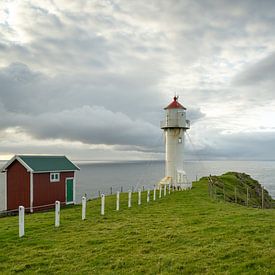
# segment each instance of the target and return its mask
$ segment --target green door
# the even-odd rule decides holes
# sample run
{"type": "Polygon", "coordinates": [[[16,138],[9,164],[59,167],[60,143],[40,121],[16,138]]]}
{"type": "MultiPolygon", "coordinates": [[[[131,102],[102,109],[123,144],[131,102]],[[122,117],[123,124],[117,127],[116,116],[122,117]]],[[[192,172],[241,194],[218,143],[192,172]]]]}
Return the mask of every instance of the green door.
{"type": "Polygon", "coordinates": [[[73,179],[66,179],[66,202],[68,203],[73,202],[73,179]]]}

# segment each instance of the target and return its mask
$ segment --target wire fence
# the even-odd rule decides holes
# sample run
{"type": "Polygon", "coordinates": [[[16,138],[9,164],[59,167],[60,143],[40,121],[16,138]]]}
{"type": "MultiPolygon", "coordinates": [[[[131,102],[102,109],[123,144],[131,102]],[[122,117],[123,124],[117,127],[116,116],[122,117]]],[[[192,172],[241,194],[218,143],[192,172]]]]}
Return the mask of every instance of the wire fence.
{"type": "Polygon", "coordinates": [[[247,185],[234,185],[230,184],[226,185],[225,183],[220,181],[216,178],[210,175],[208,178],[208,195],[213,199],[226,202],[230,202],[238,204],[249,207],[260,208],[264,209],[265,208],[274,208],[273,204],[268,195],[268,192],[262,186],[258,188],[247,185]]]}

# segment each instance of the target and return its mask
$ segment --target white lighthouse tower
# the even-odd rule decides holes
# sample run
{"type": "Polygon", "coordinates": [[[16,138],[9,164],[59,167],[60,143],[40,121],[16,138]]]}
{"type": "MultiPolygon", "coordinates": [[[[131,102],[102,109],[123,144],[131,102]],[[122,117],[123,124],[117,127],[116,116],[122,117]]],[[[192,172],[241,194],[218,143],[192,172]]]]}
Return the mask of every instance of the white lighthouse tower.
{"type": "Polygon", "coordinates": [[[192,183],[188,183],[185,171],[183,169],[183,154],[185,135],[186,130],[190,128],[190,121],[186,119],[186,108],[178,102],[178,97],[175,96],[173,101],[164,109],[166,112],[165,116],[165,120],[161,121],[161,127],[164,131],[165,137],[165,147],[166,151],[165,166],[165,177],[160,181],[159,185],[166,185],[170,184],[177,188],[184,189],[188,189],[192,187],[192,183]]]}

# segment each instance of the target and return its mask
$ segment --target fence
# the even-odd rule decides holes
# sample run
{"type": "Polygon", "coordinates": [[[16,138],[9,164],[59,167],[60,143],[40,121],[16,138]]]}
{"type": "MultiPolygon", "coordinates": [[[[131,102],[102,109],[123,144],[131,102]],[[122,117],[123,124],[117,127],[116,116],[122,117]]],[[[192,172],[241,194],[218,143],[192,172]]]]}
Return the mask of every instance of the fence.
{"type": "MultiPolygon", "coordinates": [[[[92,199],[96,198],[100,198],[102,193],[104,193],[106,196],[107,194],[112,195],[117,194],[117,192],[124,193],[125,188],[126,190],[128,189],[132,191],[133,194],[136,190],[137,193],[139,189],[140,190],[143,192],[151,188],[151,186],[147,185],[143,185],[139,188],[138,188],[134,186],[130,186],[130,188],[123,186],[116,185],[116,186],[107,187],[97,191],[92,192],[90,195],[92,199]]],[[[86,195],[87,197],[87,194],[86,195]]]]}
{"type": "MultiPolygon", "coordinates": [[[[101,194],[105,194],[105,196],[110,195],[112,195],[118,192],[123,193],[124,189],[127,189],[127,187],[118,185],[116,186],[106,187],[106,188],[93,192],[89,193],[85,193],[84,195],[87,199],[94,199],[101,198],[101,194]]],[[[44,210],[48,210],[55,207],[55,203],[51,203],[51,204],[35,206],[31,209],[26,207],[24,212],[30,212],[32,209],[35,213],[35,210],[40,210],[38,211],[44,210]]],[[[0,210],[0,218],[3,217],[7,216],[18,215],[19,211],[18,207],[17,209],[7,210],[0,210]]],[[[152,188],[152,185],[142,185],[141,188],[144,191],[149,189],[152,188]]],[[[129,190],[131,190],[134,194],[136,188],[134,186],[130,186],[129,190]]],[[[77,204],[81,204],[82,202],[82,196],[81,198],[77,200],[77,204]]],[[[66,205],[66,201],[62,201],[64,202],[60,202],[61,205],[66,205]]],[[[137,192],[139,189],[136,190],[137,192]]]]}
{"type": "Polygon", "coordinates": [[[210,197],[217,200],[221,200],[225,201],[232,202],[243,205],[248,206],[259,208],[269,208],[266,200],[264,187],[261,186],[260,190],[257,189],[258,193],[248,185],[244,186],[243,188],[235,186],[228,186],[226,187],[224,183],[221,183],[214,178],[210,175],[208,178],[208,193],[210,197]],[[258,196],[258,199],[255,198],[258,196]],[[251,195],[255,195],[254,197],[251,195]]]}
{"type": "MultiPolygon", "coordinates": [[[[157,201],[157,191],[159,194],[159,199],[164,198],[167,194],[170,195],[170,190],[175,191],[179,191],[179,189],[172,188],[169,184],[168,189],[168,193],[166,186],[158,189],[154,186],[153,190],[148,189],[143,191],[143,193],[145,196],[144,204],[148,204],[152,201],[157,201]]],[[[25,214],[26,210],[31,210],[22,206],[18,206],[20,208],[9,211],[10,212],[18,213],[19,223],[19,237],[23,237],[25,234],[25,214]]],[[[56,228],[60,227],[61,211],[61,206],[64,202],[57,201],[53,204],[44,205],[37,207],[33,207],[34,209],[50,207],[55,206],[55,212],[54,225],[56,228]]],[[[81,204],[81,218],[83,221],[87,219],[86,213],[87,211],[87,198],[86,194],[82,197],[81,204]]],[[[100,195],[100,215],[103,216],[105,215],[105,203],[107,198],[109,197],[102,193],[100,195]]],[[[128,208],[131,208],[133,204],[132,190],[130,190],[126,193],[124,193],[127,197],[126,204],[128,208]]],[[[115,198],[116,203],[114,208],[117,212],[120,211],[121,202],[120,198],[121,192],[117,191],[115,198]]],[[[142,203],[142,192],[140,188],[136,193],[137,195],[137,204],[139,207],[142,203]]]]}

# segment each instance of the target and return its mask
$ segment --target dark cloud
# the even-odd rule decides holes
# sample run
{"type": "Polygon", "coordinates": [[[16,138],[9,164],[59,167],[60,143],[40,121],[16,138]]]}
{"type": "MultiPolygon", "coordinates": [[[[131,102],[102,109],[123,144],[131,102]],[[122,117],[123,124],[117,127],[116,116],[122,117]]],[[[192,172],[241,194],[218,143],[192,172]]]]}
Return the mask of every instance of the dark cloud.
{"type": "MultiPolygon", "coordinates": [[[[270,130],[265,132],[259,131],[244,133],[227,134],[219,135],[219,138],[215,140],[215,143],[210,145],[208,144],[203,148],[196,151],[195,153],[207,159],[213,159],[217,158],[224,159],[228,158],[233,159],[246,159],[255,160],[259,159],[264,160],[274,160],[275,144],[275,132],[270,130]]],[[[190,149],[188,153],[195,154],[190,149]]]]}
{"type": "Polygon", "coordinates": [[[83,75],[62,75],[55,77],[48,77],[38,72],[31,71],[26,65],[22,64],[16,63],[0,71],[1,91],[1,101],[7,111],[37,114],[45,112],[55,112],[61,110],[65,110],[78,108],[84,105],[95,106],[103,106],[113,111],[122,112],[136,119],[137,115],[143,117],[145,110],[154,112],[160,108],[161,98],[158,94],[156,89],[157,81],[152,75],[137,75],[133,72],[123,75],[112,73],[85,74],[83,75]]]}
{"type": "Polygon", "coordinates": [[[187,118],[194,123],[198,120],[204,118],[205,116],[205,114],[199,109],[201,108],[190,108],[189,110],[188,108],[187,118]]]}
{"type": "Polygon", "coordinates": [[[37,139],[61,139],[65,140],[78,141],[89,144],[100,144],[128,146],[140,146],[140,150],[146,150],[141,147],[152,147],[155,141],[161,134],[159,127],[159,122],[155,125],[150,122],[160,118],[157,116],[148,121],[143,118],[150,113],[157,113],[159,108],[156,108],[156,100],[150,95],[146,95],[148,91],[140,91],[146,93],[142,95],[137,93],[128,100],[129,105],[125,104],[127,97],[130,97],[125,88],[120,91],[115,85],[115,79],[112,81],[113,91],[110,89],[111,94],[104,92],[104,81],[96,79],[97,86],[93,81],[82,83],[78,81],[77,85],[80,92],[76,92],[76,87],[69,88],[71,81],[63,83],[62,80],[48,78],[37,72],[32,72],[26,65],[17,63],[11,65],[0,72],[0,81],[2,89],[1,96],[1,117],[0,126],[3,130],[8,127],[18,127],[37,139]],[[150,105],[148,102],[143,103],[145,97],[152,101],[150,105]],[[108,109],[110,105],[115,111],[108,109]],[[145,111],[144,115],[141,111],[145,111]]]}
{"type": "Polygon", "coordinates": [[[236,85],[248,86],[259,85],[263,83],[270,82],[272,82],[272,85],[275,85],[275,77],[274,79],[275,71],[275,52],[273,52],[266,57],[262,59],[254,64],[251,65],[236,77],[235,82],[236,85]]]}
{"type": "Polygon", "coordinates": [[[66,140],[70,140],[79,141],[90,144],[127,145],[152,146],[152,140],[159,136],[160,132],[159,128],[147,122],[139,120],[131,120],[129,117],[122,113],[114,113],[102,107],[94,107],[84,106],[80,109],[68,110],[57,113],[47,113],[44,115],[39,116],[35,119],[29,119],[26,123],[26,129],[37,138],[58,138],[66,140]]]}

